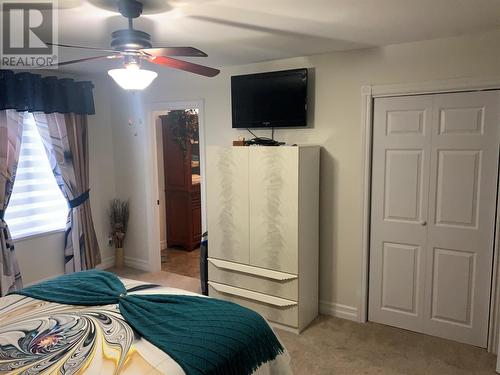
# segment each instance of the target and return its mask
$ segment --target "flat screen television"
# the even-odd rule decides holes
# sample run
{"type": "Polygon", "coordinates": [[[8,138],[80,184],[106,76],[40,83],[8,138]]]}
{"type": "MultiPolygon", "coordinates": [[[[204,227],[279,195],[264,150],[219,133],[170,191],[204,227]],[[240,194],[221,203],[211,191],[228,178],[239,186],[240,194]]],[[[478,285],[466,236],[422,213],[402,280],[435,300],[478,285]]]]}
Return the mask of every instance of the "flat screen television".
{"type": "Polygon", "coordinates": [[[308,72],[306,68],[282,71],[236,76],[231,76],[232,122],[232,128],[291,127],[302,127],[307,126],[307,90],[308,72]]]}

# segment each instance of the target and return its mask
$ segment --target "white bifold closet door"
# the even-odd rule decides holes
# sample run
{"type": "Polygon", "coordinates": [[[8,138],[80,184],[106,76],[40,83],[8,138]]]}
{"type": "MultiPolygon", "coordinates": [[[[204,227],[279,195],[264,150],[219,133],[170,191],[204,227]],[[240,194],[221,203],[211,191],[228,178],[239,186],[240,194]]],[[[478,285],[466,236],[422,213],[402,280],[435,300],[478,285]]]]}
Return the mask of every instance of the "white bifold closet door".
{"type": "Polygon", "coordinates": [[[369,298],[369,320],[483,347],[487,346],[487,339],[496,207],[500,114],[500,96],[498,91],[473,92],[382,98],[376,99],[374,105],[369,298]]]}

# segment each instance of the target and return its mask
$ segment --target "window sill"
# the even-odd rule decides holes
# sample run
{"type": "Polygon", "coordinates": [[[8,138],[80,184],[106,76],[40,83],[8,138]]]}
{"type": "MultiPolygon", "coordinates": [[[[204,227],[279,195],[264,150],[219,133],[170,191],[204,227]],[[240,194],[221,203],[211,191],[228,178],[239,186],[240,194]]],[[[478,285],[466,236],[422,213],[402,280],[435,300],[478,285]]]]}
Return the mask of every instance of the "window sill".
{"type": "Polygon", "coordinates": [[[14,238],[13,239],[14,244],[28,240],[29,240],[37,238],[47,237],[54,234],[60,233],[64,233],[66,229],[55,229],[57,230],[53,230],[45,232],[31,234],[20,237],[14,238]]]}

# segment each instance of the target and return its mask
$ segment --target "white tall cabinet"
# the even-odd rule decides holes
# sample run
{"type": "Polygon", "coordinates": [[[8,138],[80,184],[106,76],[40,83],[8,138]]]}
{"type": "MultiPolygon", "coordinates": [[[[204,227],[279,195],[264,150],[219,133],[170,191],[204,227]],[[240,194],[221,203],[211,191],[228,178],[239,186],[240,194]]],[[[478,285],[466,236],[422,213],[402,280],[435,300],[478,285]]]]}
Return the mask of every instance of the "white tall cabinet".
{"type": "Polygon", "coordinates": [[[229,300],[255,310],[274,323],[300,332],[318,315],[319,181],[319,146],[283,146],[279,147],[208,147],[208,181],[207,192],[209,244],[209,294],[213,297],[229,300]]]}

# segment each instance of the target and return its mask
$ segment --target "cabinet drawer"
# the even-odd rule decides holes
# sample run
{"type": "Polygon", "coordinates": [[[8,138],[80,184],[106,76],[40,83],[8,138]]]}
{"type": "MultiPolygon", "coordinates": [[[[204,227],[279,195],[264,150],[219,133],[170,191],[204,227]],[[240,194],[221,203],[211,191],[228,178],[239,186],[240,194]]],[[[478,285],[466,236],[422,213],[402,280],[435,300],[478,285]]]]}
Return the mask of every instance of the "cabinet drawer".
{"type": "Polygon", "coordinates": [[[212,297],[230,301],[241,305],[257,312],[270,321],[286,325],[292,327],[298,327],[298,306],[297,302],[239,288],[213,282],[209,282],[209,296],[212,297]]]}
{"type": "Polygon", "coordinates": [[[217,259],[209,258],[208,267],[208,276],[210,281],[238,287],[266,294],[296,301],[298,301],[298,279],[297,275],[290,274],[241,264],[217,259]]]}

